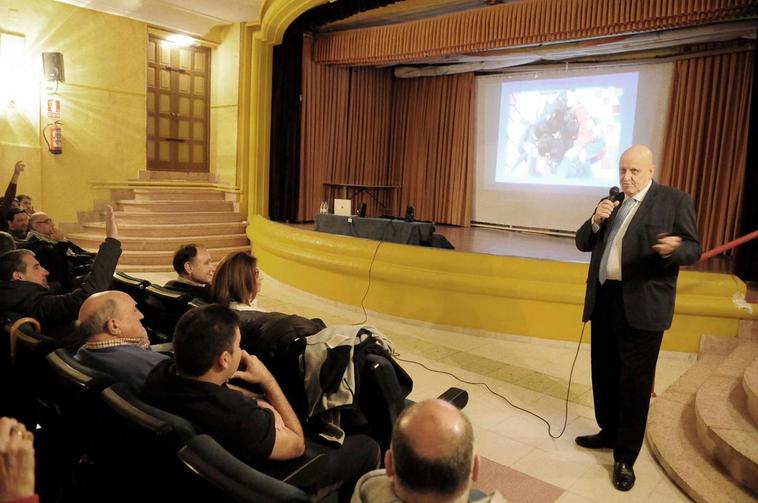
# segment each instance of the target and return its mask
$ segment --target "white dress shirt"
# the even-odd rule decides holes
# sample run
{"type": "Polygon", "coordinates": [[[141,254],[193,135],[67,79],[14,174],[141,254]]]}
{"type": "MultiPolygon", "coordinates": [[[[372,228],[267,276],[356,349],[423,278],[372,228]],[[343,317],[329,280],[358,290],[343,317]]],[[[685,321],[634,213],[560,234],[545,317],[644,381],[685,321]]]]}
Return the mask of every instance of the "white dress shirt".
{"type": "Polygon", "coordinates": [[[632,197],[636,201],[630,209],[615,236],[613,243],[610,243],[611,249],[608,258],[606,271],[608,280],[622,280],[621,262],[622,252],[622,246],[623,238],[632,220],[644,198],[652,185],[652,179],[645,187],[632,197]]]}

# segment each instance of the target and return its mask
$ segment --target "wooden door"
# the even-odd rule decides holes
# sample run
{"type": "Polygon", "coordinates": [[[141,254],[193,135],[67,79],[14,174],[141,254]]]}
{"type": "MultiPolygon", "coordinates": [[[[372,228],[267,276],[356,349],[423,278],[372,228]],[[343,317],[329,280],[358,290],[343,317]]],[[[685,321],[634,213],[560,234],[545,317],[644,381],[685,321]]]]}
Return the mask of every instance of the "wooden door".
{"type": "Polygon", "coordinates": [[[209,120],[210,49],[203,47],[179,47],[156,36],[150,35],[147,47],[147,169],[153,170],[190,171],[209,172],[209,120]]]}

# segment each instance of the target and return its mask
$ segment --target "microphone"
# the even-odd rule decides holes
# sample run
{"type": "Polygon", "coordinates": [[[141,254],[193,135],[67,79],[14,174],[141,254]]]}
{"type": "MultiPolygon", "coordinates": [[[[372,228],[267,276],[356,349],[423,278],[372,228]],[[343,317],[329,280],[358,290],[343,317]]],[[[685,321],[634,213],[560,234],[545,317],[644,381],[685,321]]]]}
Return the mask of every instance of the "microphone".
{"type": "Polygon", "coordinates": [[[609,191],[609,195],[608,199],[612,202],[623,202],[625,196],[623,192],[620,191],[619,187],[615,186],[612,186],[609,191]]]}
{"type": "MultiPolygon", "coordinates": [[[[612,202],[617,202],[621,203],[624,199],[625,195],[624,193],[620,191],[619,187],[614,186],[610,188],[609,193],[608,199],[612,202]]],[[[600,226],[604,223],[606,219],[602,218],[600,222],[600,226]]],[[[613,213],[618,209],[614,208],[613,213]]]]}

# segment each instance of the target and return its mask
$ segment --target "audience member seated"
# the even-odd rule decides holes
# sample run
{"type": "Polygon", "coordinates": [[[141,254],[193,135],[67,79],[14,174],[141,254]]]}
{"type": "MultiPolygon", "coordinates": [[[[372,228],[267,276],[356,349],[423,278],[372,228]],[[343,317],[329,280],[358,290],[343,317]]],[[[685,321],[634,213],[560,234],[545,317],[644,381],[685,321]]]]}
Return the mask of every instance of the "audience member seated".
{"type": "Polygon", "coordinates": [[[110,374],[119,381],[129,384],[136,389],[141,388],[147,376],[156,364],[168,359],[168,356],[151,350],[147,333],[140,320],[144,318],[133,299],[127,293],[116,291],[107,291],[93,294],[81,306],[78,319],[80,333],[86,342],[76,353],[75,358],[91,368],[110,374]]]}
{"type": "Polygon", "coordinates": [[[17,207],[16,193],[17,185],[20,174],[24,171],[25,165],[23,161],[19,160],[14,164],[14,172],[5,193],[1,204],[0,205],[0,230],[4,231],[8,231],[8,222],[9,218],[7,216],[12,208],[17,207]]]}
{"type": "Polygon", "coordinates": [[[89,272],[94,255],[66,239],[55,225],[53,219],[43,212],[36,212],[30,218],[26,241],[18,246],[34,251],[41,265],[48,270],[50,283],[54,282],[61,285],[62,293],[67,293],[78,287],[81,282],[83,275],[89,272]]]}
{"type": "Polygon", "coordinates": [[[38,496],[34,493],[35,487],[35,462],[34,439],[33,432],[27,431],[24,425],[15,419],[2,416],[0,420],[0,502],[15,503],[39,503],[38,496]]]}
{"type": "Polygon", "coordinates": [[[35,209],[33,205],[32,196],[23,194],[17,194],[16,198],[18,202],[18,206],[26,211],[30,216],[35,213],[35,209]]]}
{"type": "MultiPolygon", "coordinates": [[[[220,305],[209,305],[189,310],[178,322],[174,336],[175,363],[168,361],[159,363],[148,376],[141,395],[147,403],[188,419],[200,432],[210,435],[223,447],[242,461],[262,471],[272,471],[272,461],[294,460],[304,454],[305,446],[303,428],[275,379],[260,361],[240,348],[239,320],[234,311],[220,305]],[[261,387],[265,398],[231,389],[225,384],[233,377],[261,387]]],[[[314,493],[342,480],[341,501],[348,501],[355,481],[364,473],[378,466],[379,446],[365,435],[348,436],[340,448],[330,450],[319,462],[324,466],[311,480],[303,480],[298,485],[314,493]]]]}
{"type": "Polygon", "coordinates": [[[357,483],[351,503],[411,503],[442,502],[446,503],[475,501],[480,502],[506,502],[499,492],[479,498],[470,493],[472,481],[478,480],[479,458],[473,451],[474,443],[472,424],[461,411],[446,401],[435,399],[420,402],[404,410],[395,423],[390,449],[385,454],[385,469],[375,470],[364,475],[357,483]]]}
{"type": "Polygon", "coordinates": [[[6,224],[8,231],[17,242],[26,241],[29,221],[29,216],[22,208],[12,208],[7,211],[6,224]]]}
{"type": "Polygon", "coordinates": [[[16,244],[14,239],[10,234],[6,232],[0,231],[0,256],[6,252],[11,251],[16,249],[16,244]]]}
{"type": "Polygon", "coordinates": [[[201,246],[192,243],[181,246],[175,253],[173,259],[173,267],[178,275],[177,279],[166,282],[165,287],[176,291],[190,294],[194,298],[199,298],[211,302],[210,286],[215,269],[208,250],[201,246]]]}
{"type": "Polygon", "coordinates": [[[241,348],[259,357],[275,377],[308,432],[335,440],[352,431],[369,432],[386,445],[392,425],[388,415],[371,413],[375,408],[378,399],[382,404],[384,399],[375,395],[378,390],[356,392],[359,381],[365,370],[368,355],[382,356],[392,365],[398,384],[397,394],[406,397],[412,388],[412,379],[391,356],[393,352],[391,341],[374,327],[354,325],[335,325],[328,328],[321,319],[308,319],[295,314],[261,311],[253,307],[253,302],[261,288],[261,278],[256,257],[244,252],[228,254],[220,263],[215,273],[212,288],[215,302],[235,310],[240,318],[241,348]],[[303,369],[302,361],[308,362],[303,369]]]}
{"type": "Polygon", "coordinates": [[[60,338],[71,333],[70,323],[76,320],[81,304],[91,295],[97,292],[106,290],[110,285],[121,251],[117,227],[113,210],[109,206],[106,218],[106,239],[100,246],[90,272],[83,281],[82,285],[71,293],[58,295],[50,291],[47,279],[48,273],[37,261],[33,252],[23,249],[14,250],[0,256],[0,312],[11,311],[23,316],[32,316],[42,324],[43,332],[50,337],[60,338]]]}
{"type": "Polygon", "coordinates": [[[309,319],[296,315],[262,311],[253,305],[255,299],[261,289],[262,281],[255,257],[245,252],[236,252],[226,256],[219,264],[215,272],[211,289],[213,301],[236,311],[239,317],[242,335],[242,347],[250,352],[257,353],[257,343],[262,334],[277,330],[282,337],[288,334],[297,337],[314,334],[327,327],[321,319],[309,319]]]}

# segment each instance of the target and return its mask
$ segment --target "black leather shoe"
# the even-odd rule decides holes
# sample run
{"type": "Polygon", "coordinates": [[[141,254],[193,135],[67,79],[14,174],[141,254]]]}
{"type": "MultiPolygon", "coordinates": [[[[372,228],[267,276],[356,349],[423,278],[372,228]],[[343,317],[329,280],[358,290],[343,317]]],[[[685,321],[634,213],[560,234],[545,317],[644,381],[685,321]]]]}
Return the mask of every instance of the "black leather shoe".
{"type": "Polygon", "coordinates": [[[632,466],[622,462],[614,462],[613,479],[613,483],[616,489],[623,491],[628,491],[633,487],[636,479],[632,466]]]}
{"type": "Polygon", "coordinates": [[[582,447],[592,449],[598,449],[613,448],[611,441],[605,436],[601,433],[597,433],[599,434],[579,436],[575,438],[576,444],[582,447]]]}

